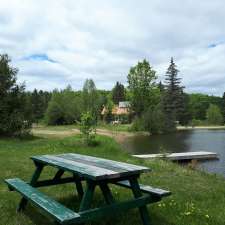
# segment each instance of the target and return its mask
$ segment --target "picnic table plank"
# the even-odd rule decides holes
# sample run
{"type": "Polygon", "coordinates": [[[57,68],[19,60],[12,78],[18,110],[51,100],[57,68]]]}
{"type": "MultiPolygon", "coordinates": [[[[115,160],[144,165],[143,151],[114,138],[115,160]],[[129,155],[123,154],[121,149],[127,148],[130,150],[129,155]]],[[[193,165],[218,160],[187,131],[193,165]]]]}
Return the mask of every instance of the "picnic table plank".
{"type": "Polygon", "coordinates": [[[81,161],[85,163],[94,165],[102,168],[109,169],[114,171],[123,172],[127,171],[131,172],[135,171],[146,172],[150,170],[149,168],[137,165],[121,162],[110,160],[102,158],[84,155],[72,153],[65,153],[67,154],[63,154],[57,155],[60,157],[76,161],[81,161]]]}
{"type": "Polygon", "coordinates": [[[53,155],[45,155],[41,156],[37,156],[31,157],[33,160],[54,166],[64,170],[72,171],[70,172],[81,174],[79,175],[84,176],[95,180],[104,179],[108,177],[115,178],[119,177],[119,175],[117,172],[106,169],[104,169],[94,166],[83,164],[85,163],[76,162],[58,157],[53,155]]]}
{"type": "Polygon", "coordinates": [[[135,174],[139,174],[143,172],[149,171],[149,168],[141,166],[138,166],[126,163],[122,163],[115,161],[103,159],[95,157],[85,156],[77,154],[67,153],[69,154],[53,155],[46,155],[30,157],[35,161],[40,162],[44,164],[48,164],[62,169],[70,171],[74,173],[78,173],[81,176],[94,180],[112,179],[130,175],[135,174]]]}

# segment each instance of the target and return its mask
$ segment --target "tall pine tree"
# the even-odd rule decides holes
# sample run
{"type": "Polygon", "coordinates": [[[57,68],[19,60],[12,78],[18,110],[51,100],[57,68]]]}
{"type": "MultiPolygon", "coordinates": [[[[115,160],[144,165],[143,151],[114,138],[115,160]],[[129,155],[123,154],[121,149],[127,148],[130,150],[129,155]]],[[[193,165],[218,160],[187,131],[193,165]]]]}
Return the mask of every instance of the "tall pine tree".
{"type": "Polygon", "coordinates": [[[165,90],[163,98],[163,106],[166,119],[165,124],[165,128],[167,132],[174,131],[176,128],[176,121],[178,121],[182,120],[182,118],[184,111],[184,99],[183,86],[181,86],[181,78],[178,77],[179,70],[178,70],[176,65],[174,62],[173,58],[171,58],[170,64],[168,68],[166,73],[165,86],[165,90]]]}
{"type": "Polygon", "coordinates": [[[125,99],[125,90],[124,85],[118,82],[116,82],[116,84],[112,91],[112,97],[114,104],[119,104],[120,101],[124,101],[125,99]]]}

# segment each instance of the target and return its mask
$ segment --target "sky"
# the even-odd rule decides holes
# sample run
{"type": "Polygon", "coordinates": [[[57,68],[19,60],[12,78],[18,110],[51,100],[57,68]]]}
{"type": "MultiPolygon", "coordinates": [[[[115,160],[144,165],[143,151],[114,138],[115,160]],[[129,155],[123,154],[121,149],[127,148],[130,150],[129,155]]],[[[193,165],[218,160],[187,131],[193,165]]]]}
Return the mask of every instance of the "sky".
{"type": "Polygon", "coordinates": [[[160,0],[88,0],[0,0],[0,54],[8,53],[12,60],[11,64],[19,69],[18,82],[25,82],[27,90],[39,89],[46,90],[60,89],[64,88],[69,84],[75,89],[81,89],[86,78],[92,78],[99,89],[111,89],[117,80],[127,86],[127,77],[130,67],[145,59],[149,61],[153,69],[157,71],[158,80],[164,80],[171,56],[175,60],[186,92],[199,92],[214,95],[221,95],[225,90],[225,0],[201,0],[197,1],[185,0],[160,0]]]}

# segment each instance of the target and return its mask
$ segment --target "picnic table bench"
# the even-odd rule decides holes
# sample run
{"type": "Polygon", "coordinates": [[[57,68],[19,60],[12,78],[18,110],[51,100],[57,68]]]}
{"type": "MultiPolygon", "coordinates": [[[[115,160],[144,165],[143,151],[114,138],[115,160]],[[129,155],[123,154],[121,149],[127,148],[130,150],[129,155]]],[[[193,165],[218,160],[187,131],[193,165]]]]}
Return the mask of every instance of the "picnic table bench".
{"type": "Polygon", "coordinates": [[[149,225],[149,218],[147,208],[147,204],[159,201],[164,197],[172,194],[168,191],[139,184],[138,179],[141,173],[149,171],[150,169],[146,167],[120,162],[84,155],[69,153],[66,154],[52,155],[31,156],[36,168],[29,184],[18,178],[9,179],[5,180],[10,190],[15,190],[23,196],[19,204],[17,209],[19,212],[25,209],[26,204],[29,201],[49,215],[54,220],[56,224],[61,224],[65,225],[70,224],[79,224],[95,220],[108,215],[112,215],[134,208],[139,208],[140,214],[144,225],[149,225]],[[75,183],[78,194],[81,200],[79,212],[75,212],[36,189],[40,187],[62,184],[66,183],[75,183]],[[134,198],[132,199],[120,202],[116,202],[110,189],[109,185],[118,185],[132,190],[134,198]],[[97,186],[99,186],[106,202],[106,205],[96,208],[91,208],[91,204],[94,192],[94,191],[97,186]],[[55,175],[52,179],[42,180],[38,180],[43,170],[43,167],[51,166],[57,168],[57,171],[55,175]],[[65,172],[70,172],[72,175],[68,177],[62,177],[65,172]],[[85,191],[83,188],[83,183],[86,182],[85,191]]]}

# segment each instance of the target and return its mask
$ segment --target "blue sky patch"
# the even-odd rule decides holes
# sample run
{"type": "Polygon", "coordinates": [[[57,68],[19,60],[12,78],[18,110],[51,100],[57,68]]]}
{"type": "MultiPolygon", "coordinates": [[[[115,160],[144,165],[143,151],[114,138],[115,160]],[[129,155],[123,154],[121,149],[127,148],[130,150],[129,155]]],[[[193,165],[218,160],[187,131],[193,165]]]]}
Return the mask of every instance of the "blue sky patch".
{"type": "Polygon", "coordinates": [[[219,44],[213,43],[209,45],[208,44],[208,48],[214,48],[219,44]]]}
{"type": "Polygon", "coordinates": [[[49,58],[47,54],[34,54],[27,56],[23,58],[23,60],[27,60],[30,61],[28,60],[39,61],[48,61],[54,63],[56,63],[56,61],[51,59],[52,58],[49,58]]]}

